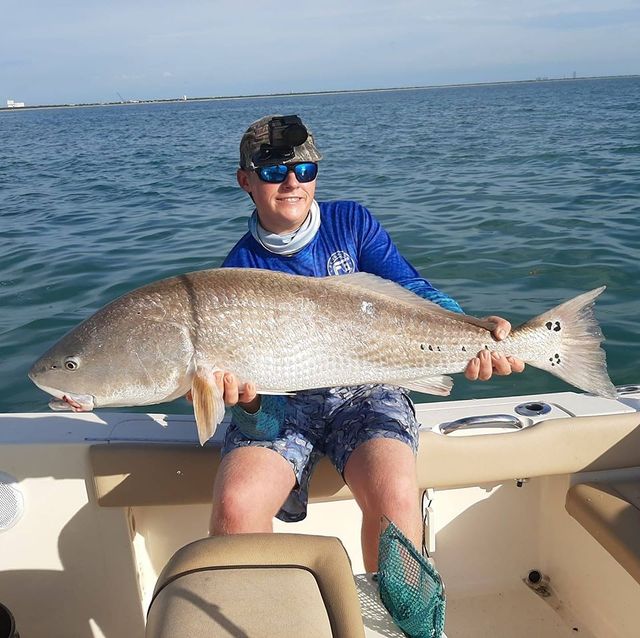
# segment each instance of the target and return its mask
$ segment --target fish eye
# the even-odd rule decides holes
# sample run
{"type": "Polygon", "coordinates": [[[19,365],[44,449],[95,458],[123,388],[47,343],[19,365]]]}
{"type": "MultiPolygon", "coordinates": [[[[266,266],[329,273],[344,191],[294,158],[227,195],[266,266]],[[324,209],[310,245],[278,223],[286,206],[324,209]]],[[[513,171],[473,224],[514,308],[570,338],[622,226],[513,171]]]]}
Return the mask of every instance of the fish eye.
{"type": "Polygon", "coordinates": [[[79,361],[76,358],[72,357],[67,357],[64,362],[64,365],[65,369],[72,371],[77,369],[79,365],[79,361]]]}

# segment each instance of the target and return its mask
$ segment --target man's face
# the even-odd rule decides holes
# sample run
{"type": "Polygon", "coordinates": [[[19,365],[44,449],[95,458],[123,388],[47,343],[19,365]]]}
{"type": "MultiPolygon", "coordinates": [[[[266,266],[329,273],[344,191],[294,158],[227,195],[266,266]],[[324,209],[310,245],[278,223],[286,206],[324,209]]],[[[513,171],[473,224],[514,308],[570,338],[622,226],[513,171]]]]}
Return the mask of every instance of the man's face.
{"type": "Polygon", "coordinates": [[[275,184],[268,183],[261,181],[257,174],[251,170],[239,169],[237,173],[238,184],[248,193],[252,195],[262,227],[273,233],[284,234],[293,232],[299,228],[306,218],[315,196],[316,180],[304,183],[299,183],[292,170],[288,173],[284,182],[275,184]]]}

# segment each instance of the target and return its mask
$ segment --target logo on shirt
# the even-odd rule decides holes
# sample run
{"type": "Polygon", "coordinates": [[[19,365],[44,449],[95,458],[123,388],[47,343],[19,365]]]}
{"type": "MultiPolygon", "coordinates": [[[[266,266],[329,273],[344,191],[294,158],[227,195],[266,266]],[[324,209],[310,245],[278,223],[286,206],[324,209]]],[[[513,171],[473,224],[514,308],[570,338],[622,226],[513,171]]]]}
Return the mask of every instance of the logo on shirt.
{"type": "Polygon", "coordinates": [[[351,273],[355,271],[355,264],[353,258],[347,253],[343,251],[337,251],[330,256],[327,263],[327,271],[329,275],[342,275],[351,273]]]}

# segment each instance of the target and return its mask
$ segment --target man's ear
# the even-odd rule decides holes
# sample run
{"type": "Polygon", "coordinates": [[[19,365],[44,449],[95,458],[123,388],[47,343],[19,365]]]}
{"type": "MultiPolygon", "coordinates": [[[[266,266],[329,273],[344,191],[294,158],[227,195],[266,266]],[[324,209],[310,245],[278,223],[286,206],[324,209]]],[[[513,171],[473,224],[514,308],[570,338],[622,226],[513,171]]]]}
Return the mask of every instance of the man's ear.
{"type": "Polygon", "coordinates": [[[248,173],[245,169],[239,168],[236,173],[237,181],[240,187],[245,191],[251,195],[251,189],[249,181],[248,173]]]}

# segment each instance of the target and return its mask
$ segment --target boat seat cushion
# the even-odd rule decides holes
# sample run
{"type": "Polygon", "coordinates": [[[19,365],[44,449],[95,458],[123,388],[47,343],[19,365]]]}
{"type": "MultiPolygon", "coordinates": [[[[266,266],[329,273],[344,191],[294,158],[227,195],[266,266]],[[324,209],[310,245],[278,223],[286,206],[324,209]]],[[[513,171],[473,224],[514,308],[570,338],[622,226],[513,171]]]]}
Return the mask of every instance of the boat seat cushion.
{"type": "Polygon", "coordinates": [[[180,549],[171,559],[159,577],[149,611],[146,638],[181,638],[254,636],[292,638],[304,635],[315,638],[339,636],[364,638],[364,630],[358,597],[348,556],[337,538],[287,534],[244,534],[203,539],[180,549]]]}
{"type": "Polygon", "coordinates": [[[640,481],[595,483],[576,484],[569,489],[566,498],[566,508],[570,515],[580,523],[620,564],[636,581],[640,584],[640,481]]]}

